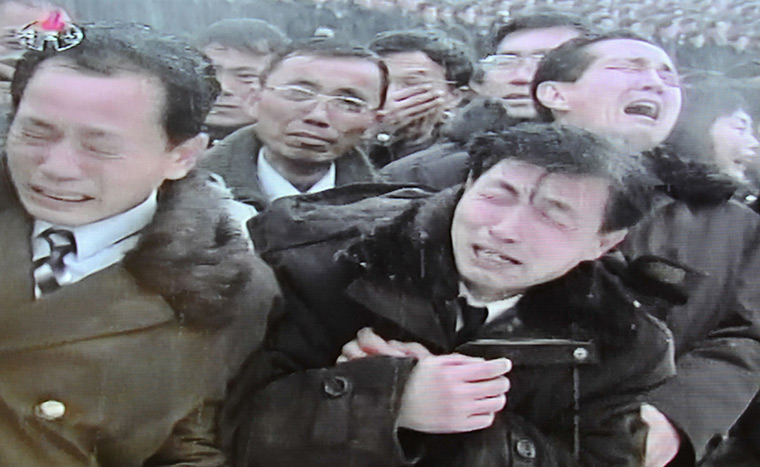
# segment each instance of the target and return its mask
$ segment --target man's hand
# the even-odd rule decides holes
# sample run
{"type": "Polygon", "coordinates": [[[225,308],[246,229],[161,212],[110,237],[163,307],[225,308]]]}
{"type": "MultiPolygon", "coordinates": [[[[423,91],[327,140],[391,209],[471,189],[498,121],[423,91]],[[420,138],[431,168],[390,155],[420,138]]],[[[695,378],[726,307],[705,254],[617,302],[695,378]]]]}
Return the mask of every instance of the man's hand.
{"type": "Polygon", "coordinates": [[[414,342],[401,342],[394,340],[387,341],[378,335],[370,328],[363,328],[357,333],[357,337],[343,346],[341,355],[337,359],[336,363],[340,363],[366,357],[372,355],[380,355],[404,358],[405,357],[410,357],[422,360],[433,355],[421,344],[414,342]]]}
{"type": "Polygon", "coordinates": [[[653,406],[644,403],[641,407],[641,417],[646,422],[649,427],[646,443],[645,467],[661,467],[666,465],[677,455],[680,445],[680,438],[677,431],[663,414],[653,406]]]}
{"type": "Polygon", "coordinates": [[[429,433],[457,433],[473,431],[489,427],[494,421],[495,414],[502,410],[506,403],[506,394],[510,387],[510,382],[504,375],[511,370],[512,364],[508,359],[487,360],[456,354],[433,356],[420,361],[412,372],[405,388],[398,418],[398,426],[429,433]]]}
{"type": "Polygon", "coordinates": [[[402,137],[414,139],[423,136],[415,133],[419,131],[425,121],[429,119],[437,120],[445,109],[446,101],[443,91],[432,89],[432,85],[428,84],[398,90],[389,96],[384,110],[380,113],[382,124],[386,131],[395,137],[402,137]]]}

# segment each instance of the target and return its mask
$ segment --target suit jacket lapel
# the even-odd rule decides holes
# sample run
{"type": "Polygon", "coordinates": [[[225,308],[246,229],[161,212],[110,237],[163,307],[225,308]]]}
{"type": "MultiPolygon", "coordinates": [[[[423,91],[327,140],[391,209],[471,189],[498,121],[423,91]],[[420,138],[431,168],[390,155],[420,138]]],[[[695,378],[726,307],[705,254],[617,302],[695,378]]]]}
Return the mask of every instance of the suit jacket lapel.
{"type": "Polygon", "coordinates": [[[33,276],[30,244],[31,222],[20,207],[13,206],[0,212],[0,242],[7,247],[0,250],[0,269],[4,272],[0,286],[0,353],[13,351],[21,349],[55,345],[103,336],[130,332],[167,323],[176,319],[173,312],[160,296],[146,292],[136,285],[133,277],[118,264],[90,276],[77,283],[65,286],[59,290],[39,300],[33,298],[33,276]]]}

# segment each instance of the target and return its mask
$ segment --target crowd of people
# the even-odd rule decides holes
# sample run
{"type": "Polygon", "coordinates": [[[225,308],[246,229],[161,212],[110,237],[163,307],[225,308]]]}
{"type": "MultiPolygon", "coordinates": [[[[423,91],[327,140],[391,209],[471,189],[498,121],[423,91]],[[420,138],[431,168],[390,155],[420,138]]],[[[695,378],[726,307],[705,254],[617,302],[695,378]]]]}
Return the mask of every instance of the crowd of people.
{"type": "Polygon", "coordinates": [[[364,42],[326,23],[300,38],[259,18],[225,18],[182,37],[133,22],[83,21],[59,6],[36,0],[0,1],[0,56],[6,123],[0,169],[1,310],[0,465],[397,466],[760,466],[760,237],[758,95],[753,86],[754,41],[748,22],[759,11],[751,2],[639,3],[633,6],[607,2],[486,2],[468,5],[367,1],[361,8],[418,12],[424,23],[384,29],[364,42]],[[723,8],[741,13],[705,24],[695,16],[723,8]]]}

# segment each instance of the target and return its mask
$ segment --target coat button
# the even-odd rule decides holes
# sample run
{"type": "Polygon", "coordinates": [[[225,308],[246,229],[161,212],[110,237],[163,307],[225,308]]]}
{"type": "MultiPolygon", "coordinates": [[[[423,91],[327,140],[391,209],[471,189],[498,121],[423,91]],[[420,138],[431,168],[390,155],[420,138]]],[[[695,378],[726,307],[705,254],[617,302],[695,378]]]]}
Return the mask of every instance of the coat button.
{"type": "Polygon", "coordinates": [[[56,420],[62,418],[66,411],[66,406],[62,402],[54,400],[49,400],[39,404],[33,409],[36,416],[45,420],[56,420]]]}
{"type": "Polygon", "coordinates": [[[534,459],[537,453],[535,444],[530,440],[526,439],[522,439],[517,442],[515,447],[518,455],[526,459],[534,459]]]}
{"type": "Polygon", "coordinates": [[[340,376],[336,376],[331,378],[324,381],[323,385],[323,389],[326,394],[331,397],[335,398],[340,397],[346,394],[350,391],[351,387],[351,383],[347,378],[340,376]]]}

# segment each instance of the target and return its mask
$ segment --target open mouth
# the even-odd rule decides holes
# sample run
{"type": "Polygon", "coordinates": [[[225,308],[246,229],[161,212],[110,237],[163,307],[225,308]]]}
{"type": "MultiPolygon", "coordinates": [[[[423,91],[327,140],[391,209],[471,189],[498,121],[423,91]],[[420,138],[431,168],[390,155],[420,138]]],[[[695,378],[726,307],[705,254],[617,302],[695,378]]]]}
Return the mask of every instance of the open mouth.
{"type": "Polygon", "coordinates": [[[660,112],[660,105],[654,101],[648,100],[638,100],[629,104],[624,108],[624,112],[629,115],[643,116],[653,120],[657,120],[660,112]]]}
{"type": "Polygon", "coordinates": [[[514,258],[494,250],[478,246],[475,246],[473,249],[476,257],[492,263],[500,264],[521,265],[524,263],[514,258]]]}

